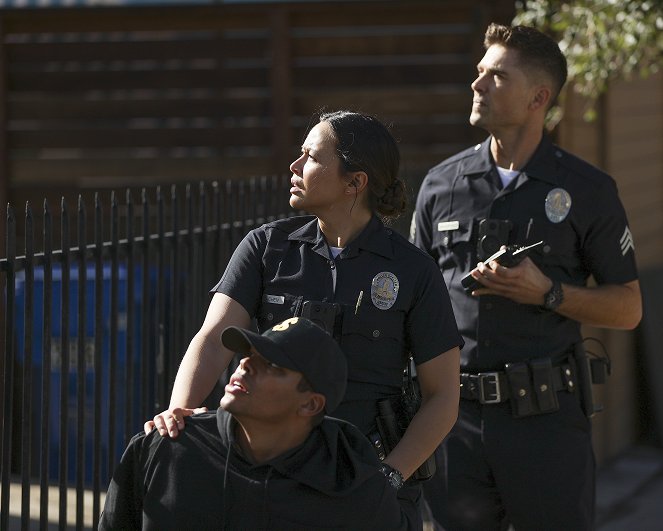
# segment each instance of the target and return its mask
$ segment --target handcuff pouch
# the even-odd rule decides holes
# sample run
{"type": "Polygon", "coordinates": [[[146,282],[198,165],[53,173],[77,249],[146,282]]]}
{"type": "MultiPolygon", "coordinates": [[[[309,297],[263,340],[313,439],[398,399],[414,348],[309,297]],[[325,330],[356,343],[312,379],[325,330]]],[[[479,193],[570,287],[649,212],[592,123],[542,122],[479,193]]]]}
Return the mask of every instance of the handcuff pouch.
{"type": "Polygon", "coordinates": [[[505,363],[505,371],[506,373],[513,416],[517,418],[531,415],[536,413],[528,364],[524,362],[505,363]]]}
{"type": "Polygon", "coordinates": [[[552,362],[551,358],[542,358],[529,361],[532,377],[532,382],[538,408],[538,413],[547,413],[559,410],[559,404],[556,389],[555,391],[552,375],[552,362]]]}

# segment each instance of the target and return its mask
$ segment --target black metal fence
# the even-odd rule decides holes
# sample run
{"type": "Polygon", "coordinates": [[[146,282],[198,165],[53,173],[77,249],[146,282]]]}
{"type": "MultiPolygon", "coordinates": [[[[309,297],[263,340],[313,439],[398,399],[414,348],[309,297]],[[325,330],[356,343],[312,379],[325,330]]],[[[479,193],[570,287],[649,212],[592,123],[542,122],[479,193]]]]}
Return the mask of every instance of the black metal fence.
{"type": "Polygon", "coordinates": [[[0,529],[10,529],[10,509],[21,512],[11,524],[27,530],[37,513],[41,530],[56,520],[61,530],[75,522],[75,528],[97,527],[102,494],[129,438],[142,428],[144,420],[166,407],[177,367],[189,341],[202,322],[207,307],[208,291],[220,276],[234,247],[249,229],[269,220],[290,215],[286,201],[289,182],[284,176],[220,182],[179,189],[127,190],[121,204],[116,193],[109,193],[106,211],[102,194],[95,194],[92,217],[80,195],[75,215],[62,198],[58,216],[44,200],[43,213],[36,216],[30,204],[26,205],[24,226],[20,228],[13,207],[7,209],[6,259],[0,260],[0,273],[4,278],[4,354],[0,360],[1,470],[0,529]],[[75,497],[75,519],[68,507],[68,494],[75,497]],[[35,237],[36,218],[41,217],[41,236],[35,237]],[[24,239],[24,254],[19,256],[19,239],[24,239]]]}

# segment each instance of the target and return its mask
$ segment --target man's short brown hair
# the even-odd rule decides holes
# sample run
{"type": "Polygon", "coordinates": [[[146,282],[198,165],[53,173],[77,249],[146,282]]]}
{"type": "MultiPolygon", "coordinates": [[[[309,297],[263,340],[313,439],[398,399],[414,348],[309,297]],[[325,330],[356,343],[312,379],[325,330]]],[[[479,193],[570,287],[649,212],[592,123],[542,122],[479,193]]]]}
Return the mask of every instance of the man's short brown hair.
{"type": "Polygon", "coordinates": [[[553,39],[536,29],[528,26],[507,26],[491,23],[486,31],[484,41],[485,50],[496,44],[511,49],[518,50],[520,61],[525,70],[532,69],[542,72],[549,77],[553,84],[552,89],[552,96],[550,105],[554,104],[561,90],[567,79],[568,72],[566,59],[558,45],[553,39]]]}

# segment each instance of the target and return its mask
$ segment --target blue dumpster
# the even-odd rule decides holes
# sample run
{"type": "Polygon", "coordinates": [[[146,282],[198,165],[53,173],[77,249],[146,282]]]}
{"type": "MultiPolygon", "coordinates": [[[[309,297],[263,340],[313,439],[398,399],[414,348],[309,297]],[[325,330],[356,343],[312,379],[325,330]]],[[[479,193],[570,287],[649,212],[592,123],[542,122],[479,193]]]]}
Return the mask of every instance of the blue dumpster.
{"type": "MultiPolygon", "coordinates": [[[[67,482],[75,481],[77,466],[83,466],[85,483],[91,486],[93,469],[94,418],[100,414],[101,424],[100,457],[102,486],[108,483],[112,474],[107,465],[109,452],[114,451],[116,464],[124,447],[125,437],[138,431],[142,425],[140,402],[141,328],[142,301],[141,275],[135,274],[134,290],[130,299],[133,303],[134,327],[133,369],[134,379],[132,404],[127,403],[127,354],[126,350],[127,318],[127,269],[122,265],[118,271],[118,307],[115,369],[116,386],[112,397],[110,389],[110,310],[111,267],[107,265],[103,266],[102,329],[101,376],[101,410],[97,413],[94,408],[95,380],[94,365],[95,343],[95,313],[98,303],[95,299],[95,269],[93,265],[86,267],[85,322],[85,370],[84,439],[85,451],[84,462],[79,464],[76,457],[78,407],[77,403],[78,377],[78,266],[73,264],[70,268],[69,312],[69,370],[67,416],[67,482]],[[112,444],[109,438],[109,424],[111,404],[114,408],[115,434],[112,444]],[[137,422],[129,434],[125,433],[126,417],[129,413],[137,422]]],[[[60,265],[55,265],[52,272],[51,348],[50,395],[42,398],[43,352],[43,305],[44,269],[35,267],[32,336],[32,447],[32,471],[38,471],[41,448],[41,426],[42,408],[45,400],[49,401],[49,480],[58,480],[62,435],[60,431],[60,399],[62,376],[62,271],[60,265]]],[[[24,334],[25,276],[22,270],[16,277],[16,345],[19,364],[24,361],[24,334]]],[[[15,396],[20,396],[21,390],[17,388],[15,396]]]]}

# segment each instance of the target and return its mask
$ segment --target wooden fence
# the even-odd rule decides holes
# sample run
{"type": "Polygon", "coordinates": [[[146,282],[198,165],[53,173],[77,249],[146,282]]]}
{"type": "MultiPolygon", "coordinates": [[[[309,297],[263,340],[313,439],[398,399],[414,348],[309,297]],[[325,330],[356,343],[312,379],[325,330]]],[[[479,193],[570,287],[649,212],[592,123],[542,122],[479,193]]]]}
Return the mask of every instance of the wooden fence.
{"type": "Polygon", "coordinates": [[[47,197],[55,204],[61,195],[75,197],[82,190],[154,185],[286,173],[315,111],[322,109],[350,108],[375,114],[392,125],[403,153],[403,176],[408,180],[413,195],[427,168],[485,136],[467,123],[471,100],[470,83],[482,51],[482,34],[490,20],[510,21],[514,2],[499,0],[390,0],[380,1],[298,2],[98,8],[0,10],[0,151],[4,154],[0,171],[0,204],[21,204],[47,197]]]}

